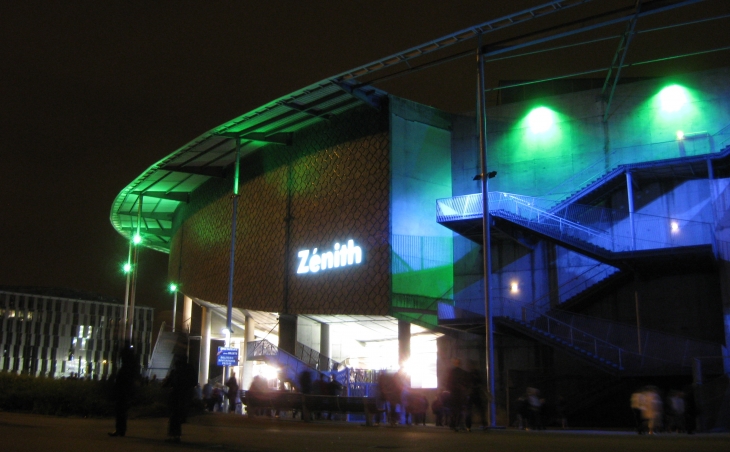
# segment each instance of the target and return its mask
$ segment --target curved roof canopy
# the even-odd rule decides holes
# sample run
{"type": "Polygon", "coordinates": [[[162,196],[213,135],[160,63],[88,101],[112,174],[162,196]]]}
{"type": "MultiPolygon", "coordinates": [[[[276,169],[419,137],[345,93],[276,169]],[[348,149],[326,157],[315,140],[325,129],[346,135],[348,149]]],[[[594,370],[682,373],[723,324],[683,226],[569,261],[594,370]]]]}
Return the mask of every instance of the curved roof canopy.
{"type": "Polygon", "coordinates": [[[144,246],[164,252],[169,252],[169,245],[172,235],[172,219],[178,206],[189,201],[191,193],[212,177],[225,177],[226,170],[235,164],[237,139],[241,145],[241,158],[269,144],[290,145],[296,131],[366,103],[379,108],[385,96],[383,92],[370,88],[352,88],[352,83],[341,82],[331,79],[307,87],[230,121],[200,136],[153,165],[122,190],[115,200],[111,210],[111,222],[119,233],[130,239],[139,231],[144,246]]]}
{"type": "MultiPolygon", "coordinates": [[[[337,75],[280,98],[209,131],[190,142],[150,167],[120,192],[112,204],[110,219],[116,231],[130,239],[139,231],[145,247],[169,253],[174,213],[181,203],[189,202],[191,193],[211,178],[223,177],[235,165],[237,142],[241,145],[241,158],[249,155],[267,145],[287,145],[292,143],[295,132],[359,106],[368,105],[380,109],[388,96],[384,91],[373,88],[372,84],[474,53],[477,48],[472,41],[481,36],[591,2],[596,7],[603,7],[604,3],[591,0],[553,0],[532,8],[486,22],[337,75]],[[412,60],[425,56],[417,65],[412,60]]],[[[696,3],[703,0],[644,0],[598,14],[594,8],[592,16],[544,29],[539,33],[532,32],[494,45],[479,47],[483,56],[494,55],[609,25],[631,23],[638,17],[696,3]],[[589,25],[575,27],[585,22],[589,25]]]]}

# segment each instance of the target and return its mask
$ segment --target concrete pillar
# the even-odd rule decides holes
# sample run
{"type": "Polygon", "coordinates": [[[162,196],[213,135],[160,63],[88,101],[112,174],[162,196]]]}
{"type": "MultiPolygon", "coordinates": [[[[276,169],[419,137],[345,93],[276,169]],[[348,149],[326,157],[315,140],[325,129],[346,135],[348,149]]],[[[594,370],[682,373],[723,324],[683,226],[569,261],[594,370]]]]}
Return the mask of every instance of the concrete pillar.
{"type": "Polygon", "coordinates": [[[243,369],[240,381],[241,389],[247,390],[251,385],[253,378],[253,361],[246,360],[248,349],[248,343],[255,340],[255,331],[256,323],[254,318],[246,315],[245,322],[245,345],[243,348],[243,369]]]}
{"type": "MultiPolygon", "coordinates": [[[[209,376],[210,346],[211,334],[211,328],[212,312],[204,306],[202,306],[201,325],[200,356],[198,380],[201,386],[208,382],[209,376]]],[[[188,297],[185,297],[187,302],[188,297]]]]}
{"type": "Polygon", "coordinates": [[[297,316],[290,314],[279,314],[279,349],[283,350],[295,356],[296,354],[297,332],[297,316]]]}
{"type": "Polygon", "coordinates": [[[322,323],[320,326],[320,352],[319,369],[325,371],[330,370],[329,362],[329,358],[331,358],[330,339],[330,325],[326,323],[322,323]]]}
{"type": "Polygon", "coordinates": [[[409,359],[411,354],[410,344],[411,332],[411,323],[398,319],[398,333],[399,355],[399,365],[401,365],[409,359]]]}
{"type": "Polygon", "coordinates": [[[189,333],[191,330],[192,305],[193,303],[191,298],[187,296],[184,296],[184,302],[182,316],[182,331],[189,333]]]}

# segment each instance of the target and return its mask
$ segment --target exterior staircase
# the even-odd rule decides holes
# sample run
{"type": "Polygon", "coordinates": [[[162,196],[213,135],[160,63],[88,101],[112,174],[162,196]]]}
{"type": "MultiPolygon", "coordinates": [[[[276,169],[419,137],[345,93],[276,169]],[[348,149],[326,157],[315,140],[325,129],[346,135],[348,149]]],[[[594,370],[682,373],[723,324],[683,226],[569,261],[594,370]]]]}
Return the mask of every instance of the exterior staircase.
{"type": "Polygon", "coordinates": [[[265,339],[247,342],[247,352],[246,361],[263,361],[279,368],[281,373],[280,380],[293,382],[297,386],[300,373],[307,371],[315,375],[333,375],[335,379],[343,385],[347,384],[347,377],[345,371],[336,371],[330,370],[338,367],[337,363],[301,343],[297,343],[297,356],[288,353],[265,339]],[[320,365],[326,363],[325,367],[320,365]]]}
{"type": "Polygon", "coordinates": [[[146,377],[151,378],[154,374],[161,380],[168,374],[174,362],[175,356],[187,356],[187,343],[188,337],[187,333],[179,332],[166,331],[166,325],[163,321],[148,366],[145,371],[146,377]]]}

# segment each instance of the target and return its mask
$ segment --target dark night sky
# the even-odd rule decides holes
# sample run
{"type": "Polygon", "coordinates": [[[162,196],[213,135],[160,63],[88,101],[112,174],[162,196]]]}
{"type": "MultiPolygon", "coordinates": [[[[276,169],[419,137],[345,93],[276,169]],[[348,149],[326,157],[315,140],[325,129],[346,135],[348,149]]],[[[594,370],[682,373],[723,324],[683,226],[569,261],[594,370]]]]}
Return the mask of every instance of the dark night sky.
{"type": "MultiPolygon", "coordinates": [[[[127,243],[112,227],[108,218],[114,197],[146,168],[211,128],[284,95],[338,73],[542,1],[429,0],[211,1],[65,1],[0,2],[0,271],[0,285],[25,285],[72,288],[123,299],[125,280],[119,269],[127,254],[127,243]]],[[[451,69],[415,75],[402,90],[406,98],[416,87],[434,96],[431,104],[460,111],[472,109],[474,94],[473,59],[451,69]],[[446,85],[459,86],[457,91],[440,90],[446,85]]],[[[167,311],[172,297],[166,293],[167,255],[149,249],[141,254],[138,303],[167,311]]],[[[526,78],[524,73],[504,70],[503,78],[526,78]]],[[[549,73],[561,60],[539,66],[549,73]]],[[[378,87],[393,92],[398,83],[378,87]]],[[[621,6],[634,1],[609,0],[621,6]]],[[[719,0],[727,13],[730,2],[719,0]]],[[[727,51],[714,57],[728,60],[727,51]]]]}

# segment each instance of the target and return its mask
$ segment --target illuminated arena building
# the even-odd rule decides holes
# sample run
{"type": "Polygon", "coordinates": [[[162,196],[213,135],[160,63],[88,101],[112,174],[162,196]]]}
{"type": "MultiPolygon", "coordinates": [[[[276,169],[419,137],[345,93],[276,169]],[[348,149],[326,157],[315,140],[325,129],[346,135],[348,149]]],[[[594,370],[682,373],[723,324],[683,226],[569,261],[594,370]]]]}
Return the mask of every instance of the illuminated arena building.
{"type": "Polygon", "coordinates": [[[295,358],[280,364],[279,378],[295,381],[297,368],[381,370],[406,366],[413,386],[435,396],[454,357],[487,373],[494,390],[497,423],[505,425],[514,421],[517,400],[530,385],[539,388],[549,403],[563,397],[568,415],[609,424],[598,412],[627,412],[630,391],[650,382],[669,390],[693,383],[705,390],[707,409],[722,407],[728,369],[726,344],[730,334],[730,237],[727,213],[730,196],[730,68],[716,68],[661,77],[620,77],[630,38],[645,17],[659,30],[682,2],[656,1],[594,17],[590,25],[550,28],[538,38],[528,32],[499,46],[477,46],[508,27],[528,27],[547,16],[558,18],[585,2],[555,2],[468,29],[309,86],[208,131],[158,162],[125,187],[112,204],[111,223],[126,238],[139,231],[146,247],[169,253],[169,277],[184,295],[182,322],[191,360],[200,363],[200,382],[221,376],[214,355],[227,339],[244,356],[237,369],[247,389],[254,374],[267,370],[263,363],[281,350],[295,358]],[[505,51],[558,45],[556,39],[619,26],[606,69],[597,81],[565,73],[535,88],[530,76],[481,91],[501,94],[474,114],[455,114],[390,94],[374,86],[381,74],[395,75],[403,65],[446,60],[465,44],[484,61],[505,51]],[[481,149],[486,151],[486,171],[480,164],[481,149]],[[482,181],[490,194],[483,204],[482,181]],[[491,214],[483,221],[484,203],[491,214]]]}

